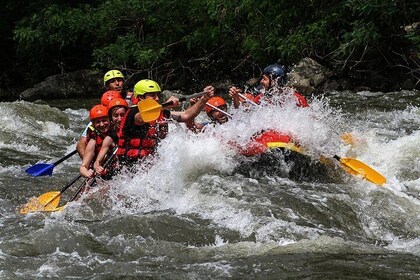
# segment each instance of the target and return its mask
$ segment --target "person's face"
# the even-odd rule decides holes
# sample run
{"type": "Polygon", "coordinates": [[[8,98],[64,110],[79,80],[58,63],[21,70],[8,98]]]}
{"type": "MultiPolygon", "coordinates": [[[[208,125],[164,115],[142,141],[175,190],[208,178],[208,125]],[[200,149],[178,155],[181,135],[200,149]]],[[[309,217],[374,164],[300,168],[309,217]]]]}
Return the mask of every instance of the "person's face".
{"type": "Polygon", "coordinates": [[[146,93],[143,95],[142,96],[143,99],[152,99],[156,101],[159,101],[159,92],[154,92],[152,93],[146,93]]]}
{"type": "Polygon", "coordinates": [[[110,124],[109,119],[106,115],[105,117],[95,118],[97,119],[92,120],[92,123],[95,129],[101,133],[103,134],[108,132],[109,128],[110,128],[110,124]]]}
{"type": "Polygon", "coordinates": [[[114,122],[118,128],[126,112],[126,108],[124,107],[116,107],[115,109],[114,107],[111,116],[113,124],[114,122]]]}
{"type": "MultiPolygon", "coordinates": [[[[227,115],[215,109],[210,112],[209,117],[213,120],[219,123],[220,124],[222,124],[228,121],[228,119],[227,115]]],[[[216,107],[226,112],[227,107],[225,106],[227,105],[221,105],[216,107]]]]}
{"type": "Polygon", "coordinates": [[[121,78],[112,78],[114,79],[110,79],[108,82],[107,81],[109,90],[112,90],[117,91],[121,93],[121,92],[123,89],[124,84],[124,80],[121,78]]]}
{"type": "Polygon", "coordinates": [[[267,91],[270,87],[270,79],[267,75],[263,75],[260,81],[260,83],[267,91]]]}

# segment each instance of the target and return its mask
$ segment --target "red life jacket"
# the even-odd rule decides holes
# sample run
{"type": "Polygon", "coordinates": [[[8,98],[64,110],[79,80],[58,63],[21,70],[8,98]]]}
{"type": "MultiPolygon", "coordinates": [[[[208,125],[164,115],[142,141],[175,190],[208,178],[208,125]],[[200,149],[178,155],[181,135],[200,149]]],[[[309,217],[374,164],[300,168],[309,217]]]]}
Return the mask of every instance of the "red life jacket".
{"type": "Polygon", "coordinates": [[[157,120],[152,122],[139,125],[134,124],[134,115],[139,112],[137,107],[131,107],[124,117],[120,125],[118,133],[118,147],[117,156],[120,158],[130,160],[138,160],[155,152],[159,140],[165,138],[168,130],[168,124],[166,119],[170,113],[169,111],[163,110],[157,120]]]}
{"type": "Polygon", "coordinates": [[[87,132],[86,141],[88,143],[90,139],[94,139],[96,143],[95,146],[95,159],[98,154],[101,148],[103,142],[108,133],[104,135],[97,131],[93,126],[89,126],[89,128],[87,132]]]}
{"type": "MultiPolygon", "coordinates": [[[[308,103],[305,97],[295,90],[293,95],[295,96],[297,100],[296,104],[297,106],[302,108],[307,107],[309,107],[308,103]]],[[[253,101],[258,104],[260,104],[261,100],[262,97],[263,99],[264,93],[260,91],[258,91],[253,94],[254,97],[252,101],[253,101]]],[[[247,97],[249,97],[248,95],[247,97]]]]}

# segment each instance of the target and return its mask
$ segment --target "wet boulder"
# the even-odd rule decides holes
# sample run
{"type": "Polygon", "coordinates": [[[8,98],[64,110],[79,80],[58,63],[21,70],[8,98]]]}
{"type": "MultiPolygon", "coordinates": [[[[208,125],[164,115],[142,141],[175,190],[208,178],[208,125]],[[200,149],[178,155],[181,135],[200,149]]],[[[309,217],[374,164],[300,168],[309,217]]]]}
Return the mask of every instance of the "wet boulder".
{"type": "Polygon", "coordinates": [[[84,97],[95,97],[100,96],[104,89],[102,82],[102,74],[93,70],[78,70],[78,71],[62,74],[51,76],[44,81],[37,84],[32,88],[27,89],[20,94],[20,99],[27,101],[58,99],[84,97]]]}
{"type": "Polygon", "coordinates": [[[307,95],[312,93],[319,87],[329,79],[333,74],[330,70],[318,63],[314,60],[310,58],[303,58],[299,63],[292,67],[292,69],[288,75],[289,81],[289,85],[294,87],[301,93],[307,95]]]}

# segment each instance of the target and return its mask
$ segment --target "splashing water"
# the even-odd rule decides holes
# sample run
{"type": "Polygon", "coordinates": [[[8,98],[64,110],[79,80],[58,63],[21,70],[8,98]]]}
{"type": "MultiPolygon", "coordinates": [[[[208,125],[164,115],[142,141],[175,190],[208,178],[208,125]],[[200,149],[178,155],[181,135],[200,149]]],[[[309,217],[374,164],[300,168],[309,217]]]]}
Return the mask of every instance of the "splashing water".
{"type": "MultiPolygon", "coordinates": [[[[311,98],[309,108],[297,108],[295,98],[285,98],[245,109],[227,108],[234,117],[223,125],[209,126],[203,133],[195,134],[186,130],[184,125],[171,125],[169,136],[160,143],[155,157],[151,157],[139,165],[136,173],[123,172],[109,181],[100,182],[100,187],[70,205],[61,213],[20,215],[15,211],[15,207],[44,192],[61,189],[76,173],[81,160],[75,157],[68,160],[51,177],[29,178],[21,171],[30,164],[44,160],[53,161],[74,149],[74,144],[86,122],[87,110],[75,109],[58,110],[49,106],[23,102],[1,103],[2,133],[0,137],[0,190],[2,194],[0,198],[0,261],[2,277],[11,278],[58,277],[136,278],[147,277],[180,278],[270,277],[283,278],[312,277],[315,270],[321,275],[347,276],[350,271],[363,278],[369,270],[369,277],[378,278],[409,276],[415,278],[418,274],[420,222],[419,189],[419,111],[415,93],[389,94],[381,104],[385,95],[361,93],[349,96],[345,93],[335,93],[327,97],[311,98]],[[263,174],[252,176],[235,172],[243,161],[230,144],[246,145],[251,137],[262,130],[288,131],[303,146],[310,157],[341,155],[360,159],[386,176],[389,182],[382,188],[347,174],[347,179],[341,182],[294,181],[279,174],[263,174]],[[349,146],[341,140],[341,135],[349,131],[356,141],[349,146]],[[411,100],[411,105],[402,106],[404,98],[411,100]],[[23,256],[20,262],[16,262],[16,256],[23,256]]],[[[71,189],[62,197],[63,202],[71,195],[71,189]]],[[[207,120],[203,113],[196,119],[207,120]]]]}

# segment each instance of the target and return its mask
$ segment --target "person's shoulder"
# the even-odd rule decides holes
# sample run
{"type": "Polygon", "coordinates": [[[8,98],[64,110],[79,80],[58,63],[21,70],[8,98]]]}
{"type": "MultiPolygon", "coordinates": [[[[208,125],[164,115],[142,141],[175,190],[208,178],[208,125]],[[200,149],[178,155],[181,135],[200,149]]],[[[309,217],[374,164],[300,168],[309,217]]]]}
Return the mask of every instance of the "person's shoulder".
{"type": "Polygon", "coordinates": [[[114,143],[117,143],[119,138],[118,135],[118,134],[117,130],[113,129],[112,129],[107,136],[111,138],[114,143]]]}

